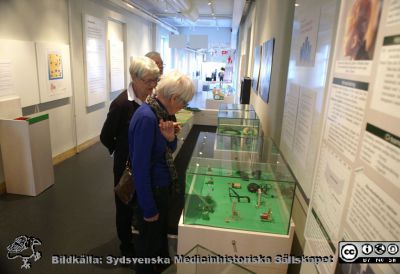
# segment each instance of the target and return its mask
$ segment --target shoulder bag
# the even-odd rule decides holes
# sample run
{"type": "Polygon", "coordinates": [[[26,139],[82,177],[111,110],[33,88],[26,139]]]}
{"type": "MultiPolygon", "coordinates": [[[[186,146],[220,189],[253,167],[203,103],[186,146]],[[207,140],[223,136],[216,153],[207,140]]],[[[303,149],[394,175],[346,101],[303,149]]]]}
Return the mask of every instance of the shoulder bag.
{"type": "Polygon", "coordinates": [[[114,192],[118,197],[124,204],[128,205],[132,199],[135,193],[134,179],[133,176],[130,165],[130,161],[128,160],[126,164],[126,166],[122,175],[118,183],[114,188],[114,192]]]}

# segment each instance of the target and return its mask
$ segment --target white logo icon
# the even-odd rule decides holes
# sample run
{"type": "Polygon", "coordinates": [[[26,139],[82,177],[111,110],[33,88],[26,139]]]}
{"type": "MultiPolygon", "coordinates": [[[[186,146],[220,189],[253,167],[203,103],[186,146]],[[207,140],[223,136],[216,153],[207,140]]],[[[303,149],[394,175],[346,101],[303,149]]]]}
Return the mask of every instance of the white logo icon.
{"type": "Polygon", "coordinates": [[[358,253],[357,248],[355,245],[351,244],[347,244],[343,246],[342,245],[341,252],[341,258],[346,261],[350,261],[348,262],[354,261],[357,257],[358,253]]]}
{"type": "Polygon", "coordinates": [[[41,245],[41,241],[39,239],[23,235],[16,238],[13,243],[7,246],[7,258],[9,259],[22,258],[22,263],[21,268],[30,269],[31,267],[31,262],[28,261],[32,258],[35,262],[41,258],[41,252],[35,250],[35,245],[41,245]]]}
{"type": "Polygon", "coordinates": [[[367,255],[371,254],[373,250],[373,246],[370,244],[365,244],[363,245],[362,246],[362,253],[366,255],[367,255]]]}
{"type": "Polygon", "coordinates": [[[393,255],[397,254],[399,250],[399,246],[395,244],[389,244],[387,248],[388,253],[392,255],[393,255]]]}
{"type": "Polygon", "coordinates": [[[375,253],[379,255],[381,255],[385,253],[386,249],[385,245],[380,243],[378,244],[376,244],[375,247],[375,253]]]}

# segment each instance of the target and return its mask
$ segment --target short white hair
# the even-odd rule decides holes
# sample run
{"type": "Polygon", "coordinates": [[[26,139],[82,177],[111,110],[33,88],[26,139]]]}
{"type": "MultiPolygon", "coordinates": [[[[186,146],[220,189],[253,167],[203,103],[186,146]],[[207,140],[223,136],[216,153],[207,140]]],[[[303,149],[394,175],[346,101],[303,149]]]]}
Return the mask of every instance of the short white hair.
{"type": "Polygon", "coordinates": [[[136,77],[141,79],[144,75],[148,75],[151,77],[158,78],[160,75],[160,71],[158,67],[154,61],[148,57],[138,57],[134,59],[133,59],[130,65],[129,71],[132,79],[136,77]]]}
{"type": "Polygon", "coordinates": [[[156,87],[156,93],[164,97],[164,98],[169,99],[174,95],[178,96],[178,97],[188,103],[193,97],[195,92],[195,88],[191,79],[187,76],[175,70],[170,72],[162,76],[156,87]]]}

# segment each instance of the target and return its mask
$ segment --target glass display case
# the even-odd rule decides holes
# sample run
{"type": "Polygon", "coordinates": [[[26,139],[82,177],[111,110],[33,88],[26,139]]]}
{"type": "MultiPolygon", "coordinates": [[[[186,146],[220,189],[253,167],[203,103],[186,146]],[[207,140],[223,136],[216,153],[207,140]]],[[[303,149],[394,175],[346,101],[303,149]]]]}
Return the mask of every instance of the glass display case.
{"type": "Polygon", "coordinates": [[[259,159],[262,148],[262,138],[259,136],[234,136],[230,135],[217,134],[215,135],[214,150],[214,158],[225,158],[237,160],[241,159],[246,160],[255,161],[259,159]]]}
{"type": "Polygon", "coordinates": [[[183,215],[183,224],[207,226],[231,229],[287,235],[289,230],[291,219],[291,213],[295,190],[295,181],[284,162],[267,163],[198,157],[192,157],[186,172],[185,209],[183,215]]]}
{"type": "Polygon", "coordinates": [[[216,133],[204,132],[200,132],[199,136],[192,154],[193,157],[225,159],[256,162],[281,163],[283,160],[278,149],[272,140],[268,138],[264,139],[260,136],[235,136],[223,135],[216,133]]]}
{"type": "Polygon", "coordinates": [[[260,127],[260,122],[258,117],[255,111],[229,110],[221,110],[221,108],[218,112],[217,123],[217,133],[222,135],[241,136],[247,137],[248,136],[261,136],[260,127]]]}
{"type": "Polygon", "coordinates": [[[232,104],[226,103],[221,103],[219,109],[220,110],[232,110],[249,111],[255,111],[252,105],[248,104],[238,104],[230,103],[232,104]]]}
{"type": "MultiPolygon", "coordinates": [[[[180,273],[184,274],[191,273],[205,274],[210,273],[219,273],[242,274],[248,274],[255,273],[237,264],[233,263],[204,263],[193,261],[190,263],[181,263],[177,261],[173,264],[162,273],[167,274],[173,274],[180,273]]],[[[184,255],[185,258],[202,258],[206,257],[211,259],[218,258],[218,254],[200,245],[196,245],[186,253],[184,255]]]]}

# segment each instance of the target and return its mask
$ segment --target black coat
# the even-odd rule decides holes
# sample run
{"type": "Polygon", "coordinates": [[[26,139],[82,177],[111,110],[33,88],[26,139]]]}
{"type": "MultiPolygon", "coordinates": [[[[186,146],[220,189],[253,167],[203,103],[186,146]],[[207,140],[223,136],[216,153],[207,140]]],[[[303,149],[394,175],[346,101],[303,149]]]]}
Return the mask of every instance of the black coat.
{"type": "Polygon", "coordinates": [[[117,184],[123,172],[129,154],[128,139],[128,132],[130,121],[134,113],[140,105],[133,101],[128,101],[127,90],[124,90],[119,96],[112,101],[100,135],[100,139],[103,145],[109,150],[110,154],[114,153],[114,164],[113,168],[114,174],[114,184],[117,184]]]}

